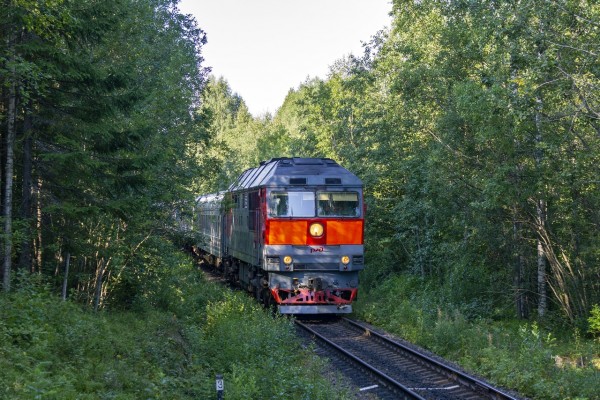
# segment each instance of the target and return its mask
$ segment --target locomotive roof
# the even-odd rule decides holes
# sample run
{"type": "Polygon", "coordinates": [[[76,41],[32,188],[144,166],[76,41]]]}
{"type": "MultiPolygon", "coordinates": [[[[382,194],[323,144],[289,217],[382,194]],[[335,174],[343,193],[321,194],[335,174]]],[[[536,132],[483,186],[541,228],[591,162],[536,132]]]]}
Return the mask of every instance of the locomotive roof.
{"type": "Polygon", "coordinates": [[[229,188],[230,191],[235,190],[247,189],[255,187],[308,186],[362,186],[362,181],[356,176],[333,160],[328,158],[295,158],[273,158],[267,161],[260,162],[260,166],[246,170],[237,179],[229,188]]]}

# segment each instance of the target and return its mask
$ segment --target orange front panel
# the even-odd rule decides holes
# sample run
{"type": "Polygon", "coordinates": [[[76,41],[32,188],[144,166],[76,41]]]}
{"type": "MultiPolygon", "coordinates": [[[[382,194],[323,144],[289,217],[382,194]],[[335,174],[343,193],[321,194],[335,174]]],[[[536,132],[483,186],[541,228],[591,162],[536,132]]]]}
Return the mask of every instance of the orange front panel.
{"type": "Polygon", "coordinates": [[[338,245],[363,244],[363,220],[357,220],[347,221],[341,220],[329,220],[327,222],[326,245],[338,245]]]}
{"type": "Polygon", "coordinates": [[[291,245],[307,245],[307,237],[308,221],[282,221],[272,220],[268,222],[268,234],[267,243],[274,245],[280,244],[291,245]]]}

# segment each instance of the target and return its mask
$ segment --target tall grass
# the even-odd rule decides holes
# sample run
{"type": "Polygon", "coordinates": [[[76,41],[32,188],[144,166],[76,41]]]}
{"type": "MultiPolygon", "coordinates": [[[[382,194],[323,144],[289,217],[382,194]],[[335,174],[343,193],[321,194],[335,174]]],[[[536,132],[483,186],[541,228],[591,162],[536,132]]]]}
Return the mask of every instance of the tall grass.
{"type": "Polygon", "coordinates": [[[566,335],[561,331],[555,333],[535,322],[495,320],[470,313],[468,319],[459,306],[441,302],[433,291],[428,290],[427,286],[413,277],[395,276],[368,293],[362,293],[361,300],[355,304],[356,315],[370,322],[457,363],[463,367],[488,378],[497,384],[517,391],[521,394],[533,399],[600,399],[600,365],[595,365],[600,357],[600,347],[597,339],[582,337],[577,328],[572,328],[573,335],[566,335]]]}
{"type": "Polygon", "coordinates": [[[25,277],[12,293],[0,293],[0,399],[207,399],[216,397],[215,374],[224,374],[226,399],[342,399],[349,398],[348,393],[332,387],[323,377],[323,363],[295,339],[291,322],[284,318],[274,318],[242,293],[227,293],[223,287],[206,282],[190,262],[180,259],[177,266],[163,275],[154,290],[155,295],[138,298],[133,310],[109,311],[94,313],[71,302],[63,302],[42,283],[25,277]]]}

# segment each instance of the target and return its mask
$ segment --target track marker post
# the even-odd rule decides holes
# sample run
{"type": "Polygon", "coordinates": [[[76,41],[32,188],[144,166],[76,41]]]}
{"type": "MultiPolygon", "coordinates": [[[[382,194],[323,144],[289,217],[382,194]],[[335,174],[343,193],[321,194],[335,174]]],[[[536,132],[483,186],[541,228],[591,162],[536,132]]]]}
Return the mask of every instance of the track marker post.
{"type": "Polygon", "coordinates": [[[219,374],[217,374],[216,377],[216,384],[217,400],[223,400],[224,383],[223,379],[223,375],[219,374]]]}

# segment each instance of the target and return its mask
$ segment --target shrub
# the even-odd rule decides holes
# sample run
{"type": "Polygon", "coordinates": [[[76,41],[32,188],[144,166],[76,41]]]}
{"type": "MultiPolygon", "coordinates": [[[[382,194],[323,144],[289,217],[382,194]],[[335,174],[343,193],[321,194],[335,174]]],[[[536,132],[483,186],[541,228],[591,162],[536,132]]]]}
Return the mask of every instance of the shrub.
{"type": "Polygon", "coordinates": [[[122,310],[93,313],[70,302],[63,302],[51,294],[47,286],[25,276],[14,292],[0,294],[0,398],[21,399],[158,399],[163,398],[184,399],[213,398],[215,394],[214,381],[216,373],[225,373],[226,399],[262,398],[337,399],[349,398],[344,391],[334,388],[322,377],[323,363],[303,347],[295,337],[292,321],[282,317],[274,318],[243,294],[230,292],[221,286],[205,282],[199,273],[188,263],[164,273],[165,280],[152,286],[165,291],[158,304],[151,298],[139,298],[146,303],[132,310],[122,310]],[[172,294],[168,293],[168,287],[179,289],[172,294]]]}
{"type": "MultiPolygon", "coordinates": [[[[561,344],[548,328],[544,329],[535,322],[524,324],[520,321],[495,321],[489,318],[489,305],[484,306],[483,315],[478,317],[476,303],[456,304],[443,301],[444,295],[431,289],[420,280],[409,276],[394,276],[382,283],[379,287],[371,289],[367,296],[362,296],[355,309],[359,316],[405,339],[429,349],[441,356],[458,363],[463,367],[486,377],[497,384],[517,390],[523,395],[541,399],[597,399],[597,389],[600,385],[600,375],[592,361],[598,358],[597,343],[585,343],[576,329],[574,337],[563,337],[561,344]],[[557,365],[558,358],[569,361],[562,366],[557,365]]],[[[590,332],[598,334],[596,323],[600,320],[600,309],[594,307],[589,322],[590,332]]]]}
{"type": "Polygon", "coordinates": [[[206,324],[203,330],[204,355],[210,362],[210,376],[223,373],[228,399],[248,399],[263,398],[280,399],[289,398],[314,399],[345,398],[345,394],[330,387],[328,382],[320,375],[323,368],[321,361],[302,348],[295,336],[293,323],[288,317],[279,316],[274,318],[249,297],[239,293],[228,293],[220,301],[209,304],[206,309],[206,324]]]}
{"type": "Polygon", "coordinates": [[[589,327],[589,332],[594,335],[599,336],[600,336],[600,308],[597,304],[593,306],[588,319],[589,327]]]}

